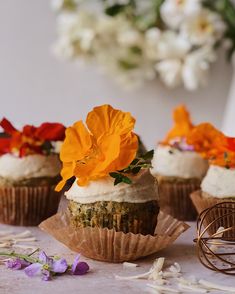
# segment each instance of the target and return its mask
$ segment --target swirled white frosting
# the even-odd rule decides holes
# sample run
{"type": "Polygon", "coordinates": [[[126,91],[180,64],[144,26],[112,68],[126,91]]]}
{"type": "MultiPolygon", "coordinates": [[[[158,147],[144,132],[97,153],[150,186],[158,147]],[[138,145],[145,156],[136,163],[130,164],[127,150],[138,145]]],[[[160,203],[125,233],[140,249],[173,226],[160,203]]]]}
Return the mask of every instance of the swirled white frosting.
{"type": "Polygon", "coordinates": [[[235,169],[227,169],[223,167],[212,165],[211,165],[206,175],[201,184],[201,187],[202,191],[207,193],[214,197],[221,198],[231,197],[235,197],[235,169]]]}
{"type": "Polygon", "coordinates": [[[185,179],[192,178],[196,178],[201,179],[205,175],[208,168],[208,162],[204,159],[197,153],[193,151],[181,151],[175,148],[168,146],[158,145],[154,153],[154,156],[152,162],[153,167],[151,171],[153,175],[159,174],[165,176],[179,177],[185,179]]]}
{"type": "Polygon", "coordinates": [[[100,201],[128,202],[131,203],[142,203],[153,200],[158,200],[158,194],[157,185],[156,181],[149,171],[141,171],[135,176],[131,176],[132,184],[121,183],[115,186],[114,185],[114,178],[108,177],[95,181],[91,181],[88,185],[83,187],[79,186],[75,181],[72,186],[65,194],[68,199],[83,204],[88,203],[92,203],[100,201]]]}
{"type": "Polygon", "coordinates": [[[11,154],[7,154],[0,156],[0,176],[8,180],[19,181],[39,177],[53,177],[59,175],[61,167],[61,164],[59,160],[58,155],[53,154],[48,156],[36,154],[27,156],[20,158],[11,154]]]}

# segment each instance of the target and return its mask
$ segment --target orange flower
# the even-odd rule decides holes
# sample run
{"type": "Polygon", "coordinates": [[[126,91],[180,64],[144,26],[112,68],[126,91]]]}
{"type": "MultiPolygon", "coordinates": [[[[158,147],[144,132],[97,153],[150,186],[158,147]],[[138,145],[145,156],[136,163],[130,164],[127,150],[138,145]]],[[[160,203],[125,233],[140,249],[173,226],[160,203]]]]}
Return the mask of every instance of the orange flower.
{"type": "Polygon", "coordinates": [[[218,130],[212,125],[209,123],[202,123],[197,126],[188,134],[187,139],[187,143],[194,146],[194,150],[202,155],[203,157],[208,159],[214,157],[218,152],[222,152],[225,150],[227,142],[226,143],[226,138],[223,133],[218,130]]]}
{"type": "Polygon", "coordinates": [[[67,128],[65,140],[62,146],[60,156],[63,163],[63,167],[61,173],[63,180],[57,185],[56,190],[58,191],[62,189],[67,180],[76,175],[78,185],[82,186],[86,185],[89,181],[98,179],[107,176],[111,172],[124,169],[132,162],[136,155],[138,146],[138,138],[132,131],[134,127],[135,119],[130,114],[114,109],[109,105],[102,105],[104,106],[95,107],[88,115],[86,121],[87,129],[82,121],[78,121],[71,127],[67,128]]]}
{"type": "Polygon", "coordinates": [[[214,151],[214,157],[213,155],[210,159],[210,162],[211,164],[220,166],[228,168],[235,168],[235,138],[228,137],[224,137],[224,141],[223,146],[214,151]]]}
{"type": "Polygon", "coordinates": [[[193,125],[191,121],[189,113],[184,105],[180,105],[174,109],[173,116],[174,124],[173,128],[169,131],[164,141],[163,140],[163,144],[169,144],[172,139],[181,138],[185,138],[193,128],[193,125]]]}

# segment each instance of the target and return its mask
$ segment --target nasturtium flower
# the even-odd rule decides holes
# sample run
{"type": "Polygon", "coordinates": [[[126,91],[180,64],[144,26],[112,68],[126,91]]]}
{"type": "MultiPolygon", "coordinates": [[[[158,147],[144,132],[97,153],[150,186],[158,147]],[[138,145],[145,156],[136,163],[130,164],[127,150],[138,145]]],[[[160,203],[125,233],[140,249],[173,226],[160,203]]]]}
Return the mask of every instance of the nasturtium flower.
{"type": "Polygon", "coordinates": [[[193,125],[191,121],[189,113],[184,105],[180,105],[174,109],[173,116],[174,124],[173,128],[169,131],[164,141],[163,140],[163,144],[170,144],[171,141],[177,139],[185,139],[192,130],[194,126],[193,125]]]}
{"type": "Polygon", "coordinates": [[[124,169],[132,162],[136,155],[138,147],[138,137],[133,132],[135,121],[131,114],[117,110],[108,105],[101,105],[103,106],[95,107],[87,116],[86,125],[81,121],[76,122],[73,126],[67,128],[64,143],[62,144],[60,156],[63,166],[61,173],[62,181],[57,185],[56,190],[61,190],[67,180],[74,176],[77,178],[78,185],[82,186],[87,185],[89,181],[99,179],[108,175],[112,172],[124,169]]]}
{"type": "Polygon", "coordinates": [[[202,123],[195,127],[192,131],[187,138],[187,143],[193,145],[195,150],[196,151],[201,154],[204,158],[208,159],[210,164],[216,165],[229,168],[235,168],[235,138],[226,137],[224,134],[209,123],[202,123]]]}
{"type": "Polygon", "coordinates": [[[0,155],[8,153],[18,154],[20,158],[21,157],[31,154],[42,154],[44,151],[45,143],[49,141],[63,141],[65,134],[65,128],[62,124],[58,123],[43,123],[38,127],[30,125],[25,125],[21,131],[16,129],[5,117],[0,121],[0,125],[4,131],[7,137],[0,138],[0,155]]]}
{"type": "Polygon", "coordinates": [[[194,146],[195,151],[201,154],[203,157],[208,159],[214,156],[219,152],[223,152],[224,149],[225,151],[226,144],[227,144],[225,135],[213,126],[212,124],[208,123],[202,123],[198,125],[188,134],[187,139],[187,143],[194,146]]]}

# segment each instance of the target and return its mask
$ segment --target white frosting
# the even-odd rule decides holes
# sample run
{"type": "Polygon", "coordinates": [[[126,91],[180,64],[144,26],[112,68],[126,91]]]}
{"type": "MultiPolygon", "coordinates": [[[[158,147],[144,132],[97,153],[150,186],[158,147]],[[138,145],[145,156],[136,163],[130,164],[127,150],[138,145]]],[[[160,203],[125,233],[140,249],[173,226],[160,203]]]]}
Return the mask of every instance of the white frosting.
{"type": "Polygon", "coordinates": [[[206,160],[202,158],[199,154],[193,151],[181,151],[175,148],[168,146],[158,145],[154,153],[154,156],[152,162],[153,167],[151,171],[153,175],[159,174],[165,176],[179,177],[185,179],[192,178],[196,178],[201,179],[205,175],[208,168],[208,164],[206,160]]]}
{"type": "Polygon", "coordinates": [[[53,154],[48,156],[36,154],[27,156],[20,158],[16,156],[9,154],[4,155],[0,156],[0,177],[10,180],[17,181],[38,177],[52,177],[56,176],[60,173],[61,165],[59,160],[58,155],[53,154]]]}
{"type": "Polygon", "coordinates": [[[59,154],[61,149],[61,147],[63,143],[63,141],[51,141],[52,146],[53,148],[53,152],[59,154]]]}
{"type": "Polygon", "coordinates": [[[206,175],[201,184],[201,187],[202,191],[207,193],[214,197],[221,198],[231,197],[235,197],[235,169],[227,169],[223,167],[212,165],[211,165],[206,175]]]}
{"type": "Polygon", "coordinates": [[[99,201],[110,201],[121,202],[138,203],[142,203],[153,200],[158,200],[158,195],[157,184],[154,178],[149,171],[138,172],[139,174],[131,177],[132,181],[131,185],[123,183],[114,186],[114,178],[108,177],[95,181],[91,181],[88,185],[83,187],[79,186],[75,181],[70,189],[65,194],[68,200],[72,200],[79,203],[93,203],[99,201]]]}

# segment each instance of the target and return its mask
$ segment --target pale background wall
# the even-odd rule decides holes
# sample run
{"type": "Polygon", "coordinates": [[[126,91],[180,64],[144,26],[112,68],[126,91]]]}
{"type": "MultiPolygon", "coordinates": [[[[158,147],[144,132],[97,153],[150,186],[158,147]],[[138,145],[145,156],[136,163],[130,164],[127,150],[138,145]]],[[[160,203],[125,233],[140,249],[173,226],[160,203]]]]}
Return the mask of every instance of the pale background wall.
{"type": "MultiPolygon", "coordinates": [[[[180,89],[173,91],[166,90],[161,84],[154,82],[141,89],[134,92],[125,92],[106,76],[101,76],[92,68],[79,68],[72,64],[59,61],[51,54],[50,49],[56,37],[55,28],[55,19],[48,0],[8,0],[0,2],[0,117],[6,116],[18,125],[29,123],[39,123],[46,120],[51,121],[61,121],[68,125],[74,121],[85,117],[86,113],[94,106],[105,103],[109,103],[124,110],[131,111],[137,119],[136,131],[140,133],[148,147],[153,147],[157,139],[162,138],[171,124],[170,117],[173,106],[183,102],[189,107],[195,122],[209,120],[221,128],[232,72],[231,68],[227,65],[223,58],[214,66],[211,75],[211,81],[207,87],[195,93],[190,93],[180,89]]],[[[235,104],[228,106],[229,112],[233,114],[231,107],[235,110],[235,104]]],[[[230,132],[234,131],[235,121],[230,132]]]]}

